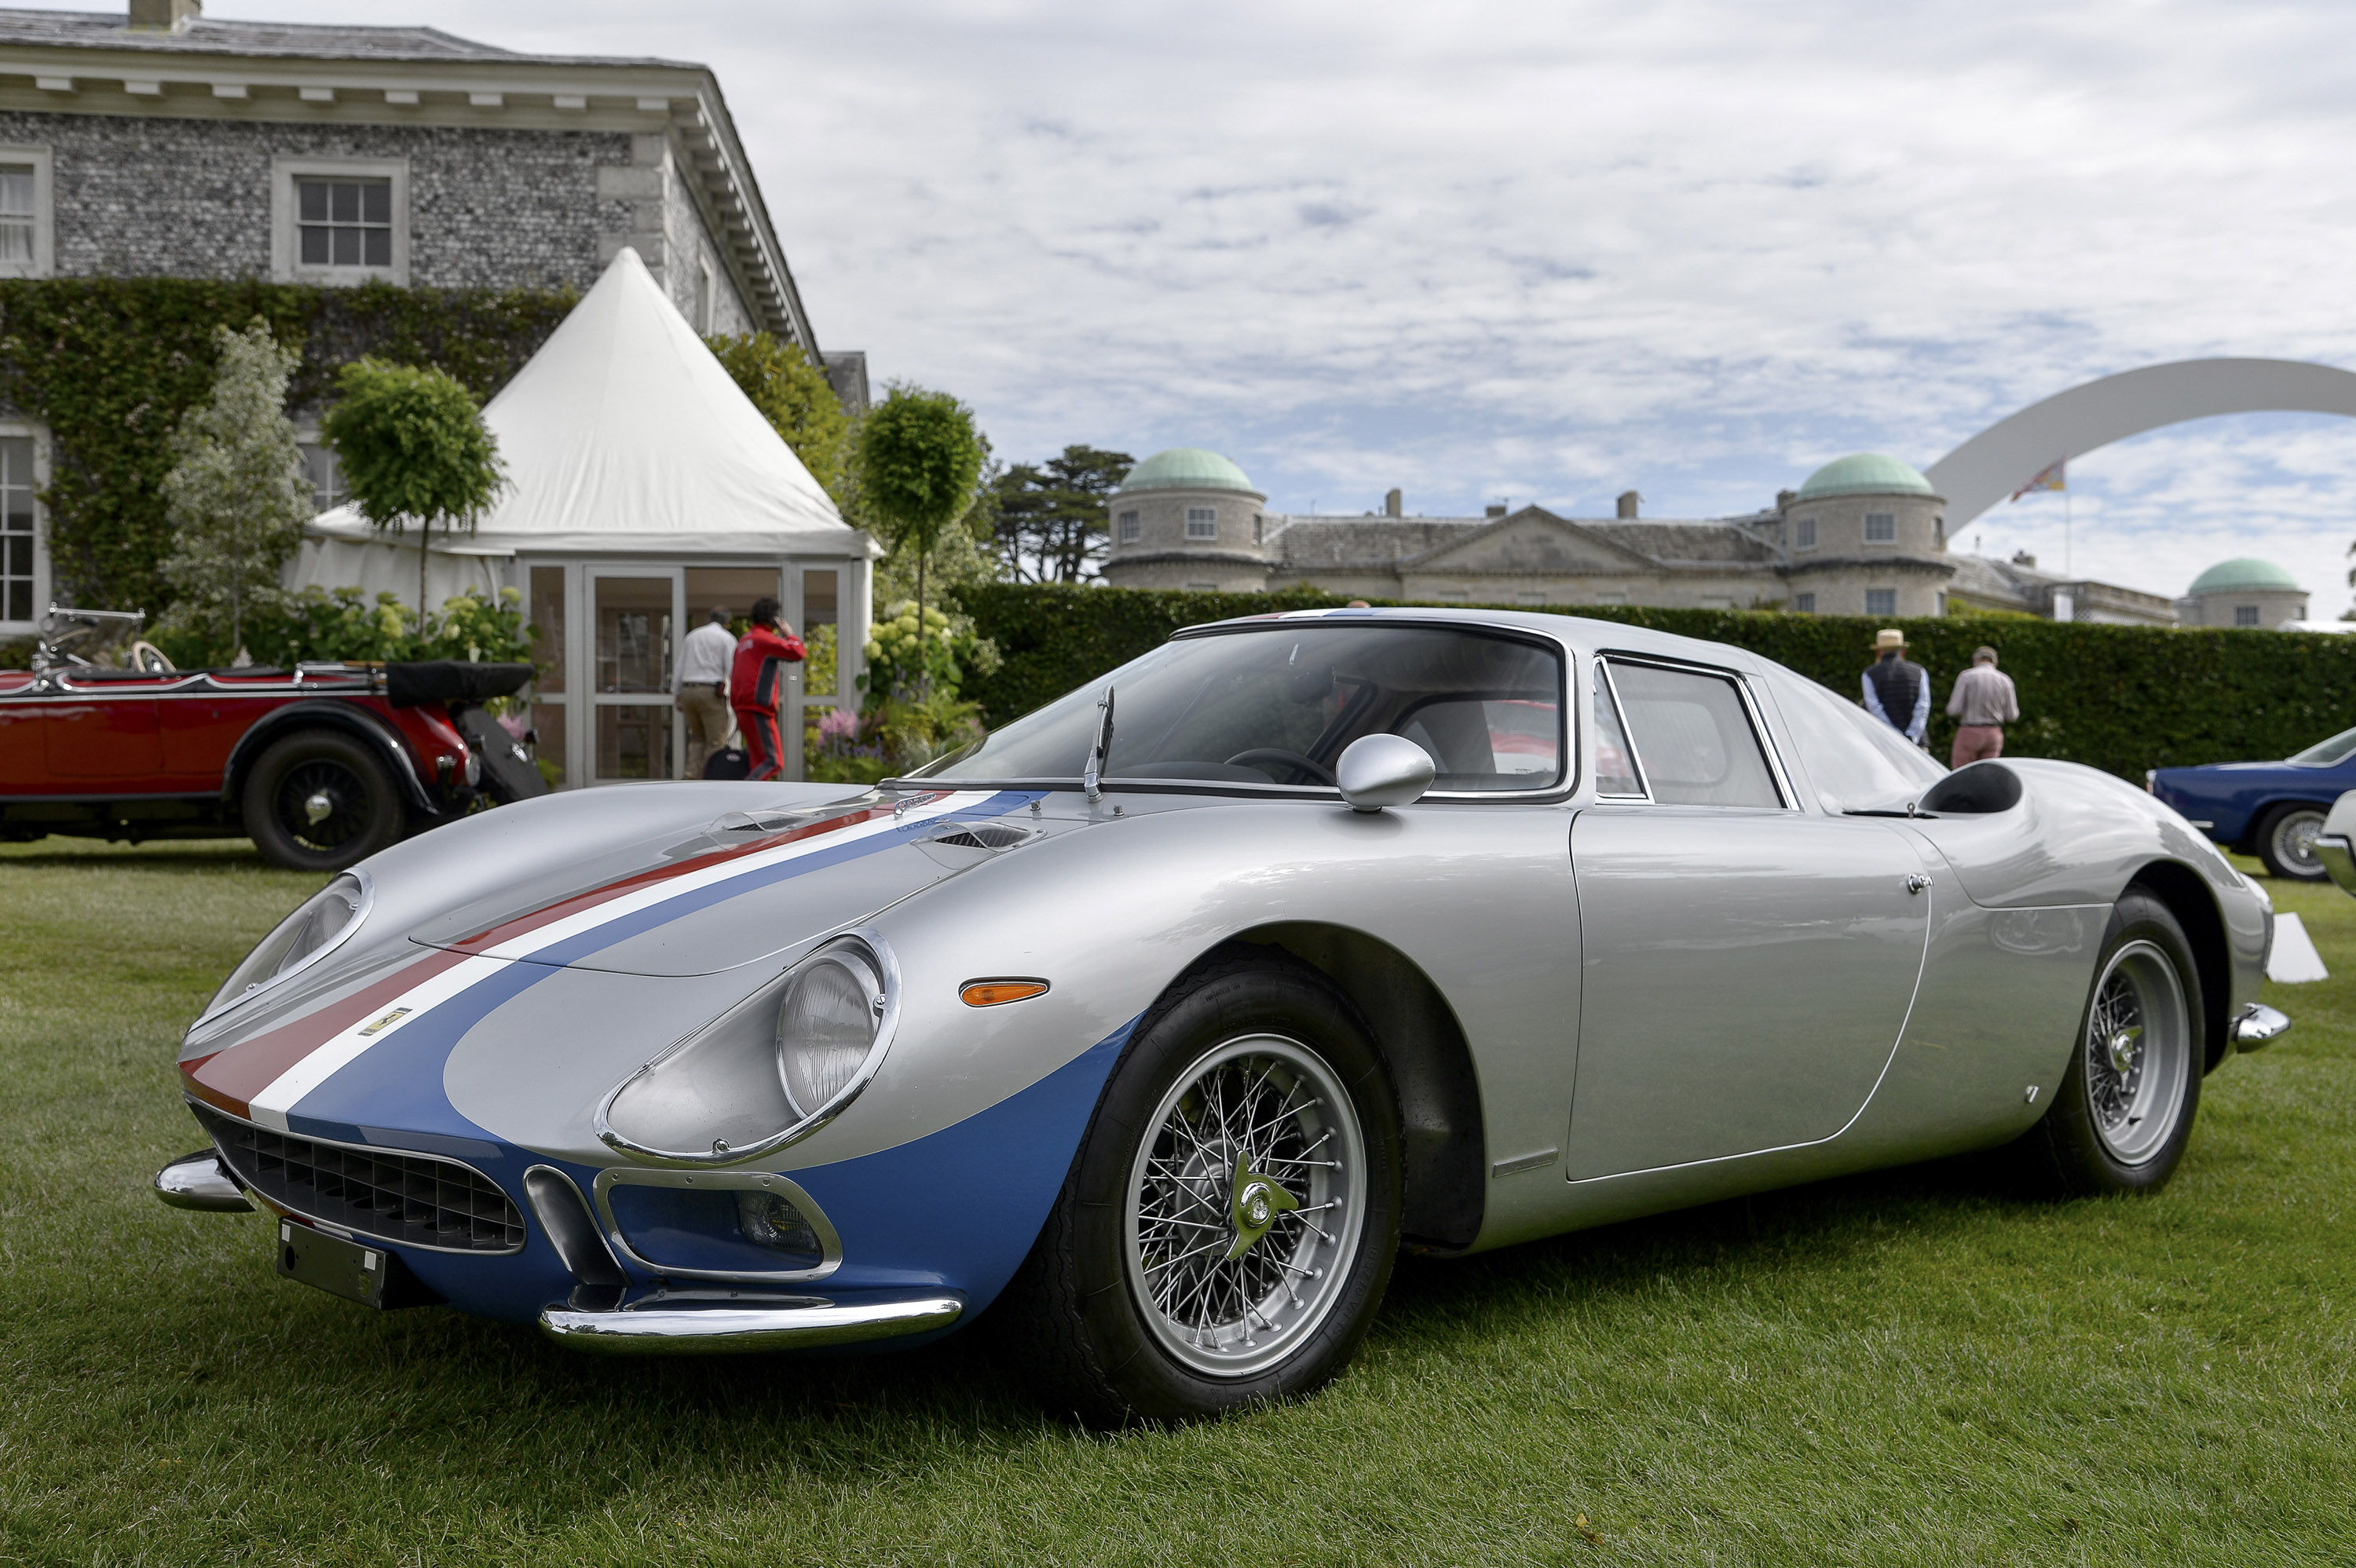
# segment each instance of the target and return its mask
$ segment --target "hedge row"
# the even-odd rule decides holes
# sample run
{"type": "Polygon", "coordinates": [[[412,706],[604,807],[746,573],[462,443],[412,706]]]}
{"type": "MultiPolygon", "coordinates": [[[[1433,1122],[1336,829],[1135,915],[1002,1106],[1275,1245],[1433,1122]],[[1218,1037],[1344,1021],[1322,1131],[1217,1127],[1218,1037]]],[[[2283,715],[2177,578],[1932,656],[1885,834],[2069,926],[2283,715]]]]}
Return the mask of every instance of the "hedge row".
{"type": "Polygon", "coordinates": [[[324,401],[336,367],[366,354],[444,368],[484,400],[507,381],[562,319],[578,297],[567,290],[434,290],[380,283],[335,289],[245,281],[90,278],[0,281],[0,404],[48,426],[52,439],[52,472],[45,493],[56,593],[61,600],[159,613],[171,598],[156,571],[169,542],[160,483],[170,464],[166,443],[184,411],[209,395],[215,358],[213,328],[263,319],[282,343],[300,347],[303,357],[290,390],[291,406],[314,410],[324,401]]]}
{"type": "MultiPolygon", "coordinates": [[[[2008,732],[2008,752],[2086,763],[2139,784],[2147,767],[2280,757],[2356,724],[2356,635],[2129,627],[2009,618],[1952,617],[1901,620],[1912,657],[1933,674],[1933,750],[1944,760],[1954,727],[1939,709],[1977,645],[1992,645],[2019,688],[2023,720],[2008,732]]],[[[979,631],[997,642],[1005,662],[994,675],[968,685],[991,724],[1000,724],[1150,649],[1179,627],[1218,619],[1343,603],[1313,591],[1251,594],[995,584],[960,595],[979,631]]],[[[1734,645],[1761,653],[1854,700],[1879,623],[1861,618],[1758,612],[1582,607],[1577,614],[1734,645]]]]}

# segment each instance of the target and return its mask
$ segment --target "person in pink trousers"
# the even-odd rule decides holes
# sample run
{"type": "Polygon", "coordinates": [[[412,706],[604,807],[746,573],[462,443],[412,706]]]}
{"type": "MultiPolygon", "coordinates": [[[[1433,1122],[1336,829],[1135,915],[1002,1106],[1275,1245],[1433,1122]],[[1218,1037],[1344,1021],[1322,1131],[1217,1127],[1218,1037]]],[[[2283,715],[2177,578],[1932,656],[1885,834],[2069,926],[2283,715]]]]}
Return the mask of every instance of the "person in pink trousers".
{"type": "Polygon", "coordinates": [[[2005,724],[2018,721],[2019,715],[2014,681],[1997,669],[1997,655],[1993,648],[1984,645],[1976,649],[1971,667],[1956,677],[1945,712],[1960,720],[1951,752],[1951,767],[1960,768],[1968,763],[2002,756],[2005,724]]]}

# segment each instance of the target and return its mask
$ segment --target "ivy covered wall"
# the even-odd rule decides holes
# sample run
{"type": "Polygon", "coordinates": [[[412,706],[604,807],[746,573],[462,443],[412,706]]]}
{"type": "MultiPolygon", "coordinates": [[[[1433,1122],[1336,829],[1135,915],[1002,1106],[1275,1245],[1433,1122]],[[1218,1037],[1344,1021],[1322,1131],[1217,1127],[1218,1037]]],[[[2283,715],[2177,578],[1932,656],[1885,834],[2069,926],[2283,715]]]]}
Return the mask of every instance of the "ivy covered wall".
{"type": "Polygon", "coordinates": [[[487,400],[543,342],[578,299],[571,290],[439,290],[374,283],[335,289],[255,282],[166,279],[0,280],[0,408],[48,428],[51,473],[45,491],[53,591],[59,601],[159,613],[171,599],[156,571],[169,542],[160,485],[169,464],[166,441],[183,411],[211,389],[214,325],[240,326],[258,316],[303,357],[290,390],[290,413],[302,420],[316,414],[337,367],[365,354],[445,370],[487,400]]]}

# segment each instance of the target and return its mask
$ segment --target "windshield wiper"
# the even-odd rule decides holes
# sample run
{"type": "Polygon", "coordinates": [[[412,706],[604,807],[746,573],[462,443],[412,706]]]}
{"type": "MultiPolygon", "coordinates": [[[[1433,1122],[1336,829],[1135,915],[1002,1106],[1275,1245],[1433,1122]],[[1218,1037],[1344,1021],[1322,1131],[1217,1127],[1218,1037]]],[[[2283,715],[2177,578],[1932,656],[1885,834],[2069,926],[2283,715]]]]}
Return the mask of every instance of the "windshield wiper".
{"type": "Polygon", "coordinates": [[[1114,732],[1114,688],[1108,685],[1100,704],[1101,716],[1096,735],[1087,760],[1082,781],[1087,797],[1092,804],[1101,799],[1100,779],[1102,767],[1108,760],[1114,732]]]}

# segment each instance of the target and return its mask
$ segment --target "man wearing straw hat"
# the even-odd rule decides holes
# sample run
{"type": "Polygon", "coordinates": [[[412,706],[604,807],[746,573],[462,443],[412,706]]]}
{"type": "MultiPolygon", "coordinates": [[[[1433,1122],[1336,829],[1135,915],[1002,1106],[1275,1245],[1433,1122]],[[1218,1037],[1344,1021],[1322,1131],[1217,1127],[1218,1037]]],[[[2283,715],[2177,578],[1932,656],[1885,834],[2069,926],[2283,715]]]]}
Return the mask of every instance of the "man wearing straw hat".
{"type": "Polygon", "coordinates": [[[1863,676],[1863,705],[1871,715],[1901,732],[1916,745],[1925,747],[1931,699],[1931,686],[1926,670],[1905,658],[1906,643],[1901,630],[1886,628],[1878,633],[1874,646],[1876,660],[1863,676]]]}

